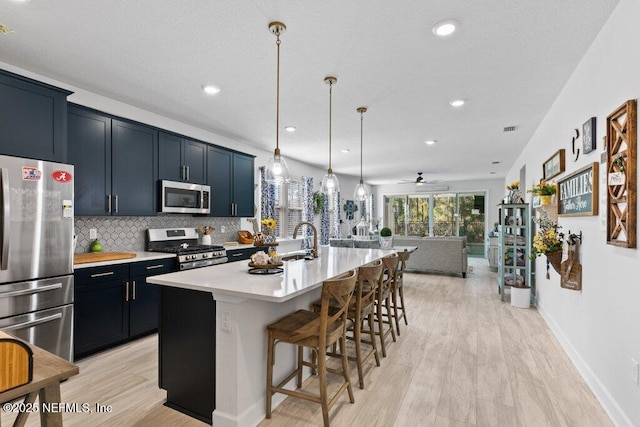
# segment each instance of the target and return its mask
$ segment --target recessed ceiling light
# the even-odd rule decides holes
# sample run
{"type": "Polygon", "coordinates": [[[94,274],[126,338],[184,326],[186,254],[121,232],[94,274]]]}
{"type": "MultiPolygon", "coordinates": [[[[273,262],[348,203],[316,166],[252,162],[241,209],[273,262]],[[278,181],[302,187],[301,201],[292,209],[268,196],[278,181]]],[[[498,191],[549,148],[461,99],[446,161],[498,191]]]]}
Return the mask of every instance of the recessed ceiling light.
{"type": "Polygon", "coordinates": [[[451,101],[450,100],[449,104],[454,107],[460,107],[464,105],[465,104],[465,100],[463,99],[456,99],[451,101]]]}
{"type": "Polygon", "coordinates": [[[288,132],[294,132],[296,131],[296,127],[292,126],[286,126],[284,129],[288,132]]]}
{"type": "Polygon", "coordinates": [[[427,140],[426,139],[425,144],[430,145],[434,145],[436,142],[436,140],[427,140]]]}
{"type": "Polygon", "coordinates": [[[220,91],[220,89],[219,88],[212,85],[205,85],[201,87],[205,93],[209,95],[213,95],[219,93],[220,91]]]}
{"type": "Polygon", "coordinates": [[[490,172],[488,173],[490,174],[496,174],[496,172],[494,171],[490,172]]]}
{"type": "Polygon", "coordinates": [[[344,153],[349,153],[350,151],[350,149],[342,149],[341,152],[344,153]]]}
{"type": "Polygon", "coordinates": [[[445,37],[450,35],[455,32],[459,24],[456,20],[445,20],[440,22],[439,22],[434,26],[432,30],[434,34],[440,37],[445,37]]]}
{"type": "Polygon", "coordinates": [[[500,161],[492,161],[492,164],[497,165],[495,164],[500,164],[500,161]]]}

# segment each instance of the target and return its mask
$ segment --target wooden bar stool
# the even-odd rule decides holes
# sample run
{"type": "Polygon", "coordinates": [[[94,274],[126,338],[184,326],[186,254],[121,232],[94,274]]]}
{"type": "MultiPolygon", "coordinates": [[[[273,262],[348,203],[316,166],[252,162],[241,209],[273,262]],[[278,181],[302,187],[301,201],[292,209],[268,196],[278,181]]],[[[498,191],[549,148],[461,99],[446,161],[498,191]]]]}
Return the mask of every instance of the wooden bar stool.
{"type": "Polygon", "coordinates": [[[352,270],[345,275],[324,281],[321,296],[321,308],[319,313],[306,310],[299,310],[267,326],[268,336],[266,404],[266,419],[271,418],[272,395],[276,393],[281,393],[319,403],[322,407],[324,425],[329,427],[329,417],[328,412],[343,392],[347,389],[350,402],[354,402],[353,393],[348,370],[348,361],[346,351],[346,340],[347,310],[349,302],[354,292],[357,278],[357,270],[352,270]],[[277,386],[273,385],[273,370],[275,345],[281,342],[291,343],[298,346],[297,368],[281,382],[277,386]],[[286,389],[282,387],[297,375],[297,388],[302,387],[302,372],[303,366],[309,366],[318,371],[320,395],[316,395],[306,392],[286,389]],[[326,348],[339,341],[342,352],[342,371],[326,368],[326,348]],[[327,394],[327,371],[343,375],[344,381],[329,401],[327,394]],[[303,361],[303,347],[309,347],[317,356],[317,364],[303,361]],[[329,310],[330,303],[334,299],[339,306],[337,310],[329,310]]]}
{"type": "Polygon", "coordinates": [[[397,335],[400,335],[399,323],[399,319],[403,318],[406,326],[408,325],[405,307],[403,289],[403,275],[406,268],[406,263],[410,256],[410,252],[406,249],[398,254],[400,260],[396,278],[394,284],[391,303],[396,321],[396,325],[397,335]],[[399,310],[402,312],[400,316],[398,314],[399,310]]]}
{"type": "Polygon", "coordinates": [[[375,315],[378,322],[378,332],[375,333],[380,336],[382,356],[386,358],[386,350],[385,339],[390,333],[394,342],[396,341],[396,337],[393,325],[393,321],[394,317],[392,313],[391,304],[391,297],[399,263],[399,257],[397,253],[383,257],[382,261],[385,268],[384,275],[382,279],[376,296],[375,315]],[[385,324],[389,325],[385,332],[385,324]],[[386,322],[383,317],[387,318],[386,322]]]}
{"type": "MultiPolygon", "coordinates": [[[[364,390],[363,364],[373,356],[378,367],[380,363],[375,337],[374,314],[374,306],[376,302],[376,295],[384,269],[382,261],[378,260],[370,264],[359,267],[356,289],[347,311],[347,317],[353,321],[352,326],[353,336],[347,336],[347,339],[355,340],[356,356],[348,356],[349,360],[356,361],[357,365],[359,381],[359,387],[364,390]],[[362,352],[362,342],[371,346],[371,350],[363,357],[362,352]],[[362,325],[366,318],[368,325],[368,330],[363,330],[362,325]],[[370,335],[370,340],[363,339],[362,333],[370,335]]],[[[330,301],[329,314],[331,314],[339,308],[337,301],[330,301]]],[[[321,308],[321,300],[314,303],[312,309],[318,313],[321,308]]],[[[335,357],[341,357],[341,355],[331,351],[328,355],[335,357]]]]}

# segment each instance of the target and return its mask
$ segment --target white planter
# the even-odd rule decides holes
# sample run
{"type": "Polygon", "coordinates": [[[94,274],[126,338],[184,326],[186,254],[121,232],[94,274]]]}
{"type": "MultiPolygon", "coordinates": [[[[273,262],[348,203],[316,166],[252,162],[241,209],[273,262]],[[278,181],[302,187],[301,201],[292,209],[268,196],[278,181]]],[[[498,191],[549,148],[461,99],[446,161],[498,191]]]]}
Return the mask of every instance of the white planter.
{"type": "Polygon", "coordinates": [[[531,288],[529,287],[523,288],[515,287],[511,287],[511,306],[519,308],[529,308],[530,306],[531,288]]]}
{"type": "Polygon", "coordinates": [[[391,249],[393,246],[393,236],[389,236],[387,237],[380,237],[381,247],[381,249],[391,249]]]}

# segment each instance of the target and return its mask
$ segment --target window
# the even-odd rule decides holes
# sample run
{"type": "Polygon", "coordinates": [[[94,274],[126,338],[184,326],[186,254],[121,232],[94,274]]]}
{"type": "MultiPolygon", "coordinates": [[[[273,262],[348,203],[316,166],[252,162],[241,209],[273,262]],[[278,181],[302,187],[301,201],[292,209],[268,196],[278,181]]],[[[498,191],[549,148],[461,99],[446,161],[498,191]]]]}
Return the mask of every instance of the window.
{"type": "Polygon", "coordinates": [[[276,228],[276,236],[283,238],[292,237],[294,228],[298,223],[302,221],[303,193],[303,180],[296,178],[282,184],[276,185],[275,192],[275,218],[277,223],[276,228]]]}

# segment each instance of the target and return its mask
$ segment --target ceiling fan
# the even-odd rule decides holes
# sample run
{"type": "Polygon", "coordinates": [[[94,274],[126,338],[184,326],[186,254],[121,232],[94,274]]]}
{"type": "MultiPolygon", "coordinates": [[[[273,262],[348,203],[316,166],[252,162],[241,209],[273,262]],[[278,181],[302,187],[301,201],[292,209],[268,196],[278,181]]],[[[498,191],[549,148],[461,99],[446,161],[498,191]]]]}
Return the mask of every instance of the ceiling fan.
{"type": "Polygon", "coordinates": [[[403,180],[398,184],[412,184],[421,189],[429,191],[445,191],[450,188],[446,185],[442,185],[443,181],[439,180],[431,180],[427,181],[423,176],[423,172],[417,172],[417,177],[414,179],[407,179],[403,180]]]}

